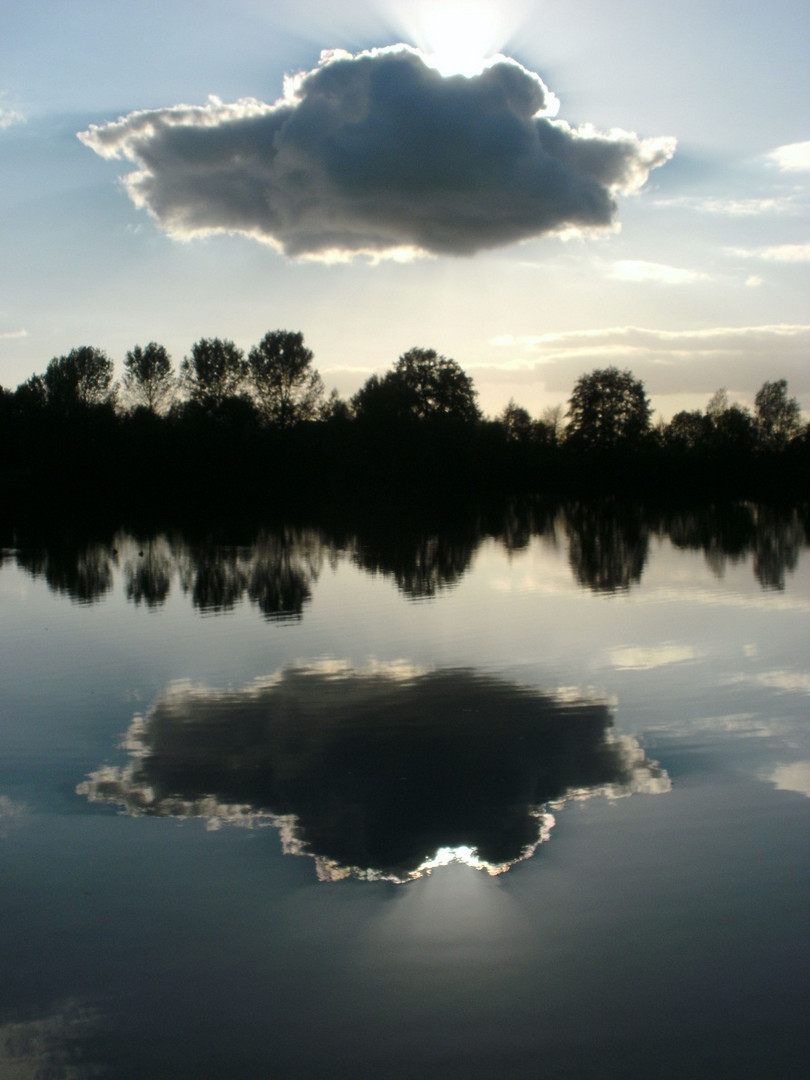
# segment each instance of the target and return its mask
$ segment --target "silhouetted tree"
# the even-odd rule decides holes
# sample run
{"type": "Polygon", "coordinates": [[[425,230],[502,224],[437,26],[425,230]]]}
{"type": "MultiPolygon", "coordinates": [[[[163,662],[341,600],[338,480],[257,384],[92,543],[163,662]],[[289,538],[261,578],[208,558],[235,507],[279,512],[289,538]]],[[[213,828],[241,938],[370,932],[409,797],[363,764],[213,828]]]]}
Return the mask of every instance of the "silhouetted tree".
{"type": "Polygon", "coordinates": [[[333,388],[328,397],[321,405],[319,411],[319,418],[324,421],[331,422],[337,421],[341,422],[350,420],[353,414],[353,409],[351,403],[340,397],[337,388],[333,388]]]}
{"type": "Polygon", "coordinates": [[[748,410],[736,403],[734,403],[714,418],[714,430],[716,443],[728,450],[748,451],[753,447],[756,437],[756,428],[752,417],[748,410]]]}
{"type": "Polygon", "coordinates": [[[528,410],[516,404],[511,398],[498,418],[498,422],[501,426],[508,441],[520,443],[527,443],[533,434],[533,423],[528,410]]]}
{"type": "Polygon", "coordinates": [[[193,345],[190,356],[183,359],[180,370],[180,382],[192,402],[210,411],[217,411],[228,398],[237,397],[244,389],[248,371],[243,352],[230,340],[212,338],[200,340],[193,345]]]}
{"type": "Polygon", "coordinates": [[[705,415],[699,410],[688,411],[684,410],[675,414],[664,428],[663,433],[663,439],[666,444],[678,446],[693,451],[706,443],[711,429],[711,423],[705,415]]]}
{"type": "Polygon", "coordinates": [[[362,419],[418,419],[451,418],[467,422],[477,421],[481,416],[476,402],[477,395],[472,382],[457,362],[439,355],[432,349],[413,348],[400,357],[394,368],[382,377],[373,374],[352,399],[351,403],[356,416],[362,419]]]}
{"type": "Polygon", "coordinates": [[[394,369],[394,374],[408,391],[411,399],[410,410],[415,417],[422,419],[440,416],[451,417],[468,422],[474,422],[481,416],[476,401],[477,395],[471,379],[456,361],[439,355],[433,349],[413,348],[400,357],[394,369]]]}
{"type": "Polygon", "coordinates": [[[292,427],[296,422],[316,419],[323,400],[324,386],[320,374],[312,366],[313,352],[304,345],[302,332],[279,330],[268,332],[257,346],[251,349],[248,356],[248,369],[250,385],[262,413],[269,421],[283,428],[292,427]]]}
{"type": "Polygon", "coordinates": [[[409,389],[394,371],[390,371],[381,377],[375,374],[370,377],[351,399],[351,409],[359,419],[385,422],[390,420],[403,419],[411,415],[413,396],[409,389]]]}
{"type": "Polygon", "coordinates": [[[18,409],[27,410],[41,408],[46,404],[48,396],[44,380],[41,375],[35,374],[15,389],[14,396],[18,409]]]}
{"type": "Polygon", "coordinates": [[[169,355],[164,347],[151,341],[143,349],[137,344],[132,350],[127,352],[124,362],[125,373],[123,377],[123,384],[130,402],[135,406],[144,406],[153,414],[160,414],[170,405],[175,391],[176,381],[169,355]]]}
{"type": "Polygon", "coordinates": [[[43,381],[48,403],[64,410],[77,406],[87,406],[113,403],[115,390],[113,383],[113,363],[103,350],[88,345],[73,349],[65,356],[52,358],[44,374],[43,381]]]}
{"type": "Polygon", "coordinates": [[[721,388],[712,395],[706,407],[707,433],[706,437],[711,450],[741,470],[747,467],[749,457],[756,441],[756,427],[750,412],[735,402],[730,404],[727,389],[721,388]]]}
{"type": "Polygon", "coordinates": [[[615,366],[604,369],[598,369],[577,379],[570,401],[567,415],[569,419],[568,438],[588,448],[605,448],[637,442],[649,431],[651,410],[643,384],[628,371],[619,371],[615,366]]]}
{"type": "Polygon", "coordinates": [[[564,416],[563,407],[559,404],[548,407],[543,411],[541,418],[541,422],[544,426],[546,431],[546,440],[550,445],[555,446],[561,441],[564,430],[564,416]]]}
{"type": "MultiPolygon", "coordinates": [[[[0,479],[2,475],[3,467],[8,461],[12,442],[16,433],[11,432],[15,417],[15,396],[12,391],[0,386],[0,479]]],[[[2,555],[0,555],[0,563],[2,563],[2,555]]]]}
{"type": "Polygon", "coordinates": [[[800,434],[802,428],[800,407],[797,399],[787,397],[787,380],[781,379],[774,382],[765,382],[757,393],[755,399],[755,414],[759,437],[763,444],[772,448],[783,448],[791,439],[800,434]]]}
{"type": "Polygon", "coordinates": [[[724,387],[714,393],[707,404],[704,420],[705,432],[703,437],[704,461],[708,470],[706,475],[714,483],[723,483],[727,488],[739,490],[749,482],[754,474],[754,452],[757,441],[757,428],[751,413],[737,402],[731,402],[724,387]]]}
{"type": "Polygon", "coordinates": [[[706,412],[706,416],[713,422],[724,412],[730,407],[728,393],[725,387],[716,390],[707,403],[706,412]]]}

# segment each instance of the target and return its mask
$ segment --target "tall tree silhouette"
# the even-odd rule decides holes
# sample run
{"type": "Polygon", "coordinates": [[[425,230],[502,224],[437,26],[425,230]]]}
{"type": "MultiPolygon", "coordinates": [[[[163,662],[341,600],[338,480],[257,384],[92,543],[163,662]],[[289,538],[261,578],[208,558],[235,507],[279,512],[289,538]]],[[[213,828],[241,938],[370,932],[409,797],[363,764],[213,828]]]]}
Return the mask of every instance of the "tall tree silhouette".
{"type": "Polygon", "coordinates": [[[524,408],[516,404],[514,399],[510,399],[498,419],[507,441],[520,444],[528,442],[532,436],[534,427],[530,413],[524,408]]]}
{"type": "Polygon", "coordinates": [[[192,402],[210,411],[218,410],[227,399],[239,396],[245,386],[247,375],[247,365],[242,351],[230,340],[215,338],[201,339],[192,346],[191,355],[183,359],[180,370],[180,382],[192,402]]]}
{"type": "Polygon", "coordinates": [[[154,414],[161,414],[170,404],[176,389],[176,382],[169,354],[163,346],[151,341],[143,349],[139,344],[125,354],[123,385],[130,402],[135,406],[143,406],[154,414]]]}
{"type": "Polygon", "coordinates": [[[789,398],[787,394],[787,380],[782,379],[772,382],[766,381],[757,393],[755,399],[755,413],[758,431],[761,440],[767,447],[780,448],[801,432],[801,411],[798,401],[795,397],[789,398]]]}
{"type": "Polygon", "coordinates": [[[110,403],[114,400],[113,363],[103,350],[90,346],[82,346],[73,349],[66,355],[51,360],[43,376],[43,381],[48,403],[66,410],[76,406],[89,406],[110,403]]]}
{"type": "Polygon", "coordinates": [[[251,349],[248,356],[248,377],[259,408],[266,419],[280,427],[287,428],[300,421],[316,419],[323,401],[324,387],[320,374],[312,367],[313,352],[304,345],[303,333],[283,330],[269,331],[257,346],[251,349]]]}

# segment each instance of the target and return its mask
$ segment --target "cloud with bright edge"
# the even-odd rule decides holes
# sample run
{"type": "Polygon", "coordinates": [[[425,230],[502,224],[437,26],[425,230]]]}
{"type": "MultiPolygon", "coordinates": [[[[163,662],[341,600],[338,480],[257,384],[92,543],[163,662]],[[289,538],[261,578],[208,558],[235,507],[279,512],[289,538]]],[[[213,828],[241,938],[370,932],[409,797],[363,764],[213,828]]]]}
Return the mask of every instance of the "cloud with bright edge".
{"type": "Polygon", "coordinates": [[[175,239],[187,239],[214,233],[243,233],[291,256],[335,260],[364,254],[374,258],[422,254],[465,255],[571,229],[585,233],[615,227],[618,196],[639,192],[651,171],[672,158],[676,141],[671,137],[642,138],[617,128],[603,134],[589,125],[574,127],[555,117],[559,103],[537,75],[510,58],[495,57],[476,76],[442,75],[419,50],[401,45],[351,55],[341,51],[324,52],[317,68],[286,80],[283,97],[271,105],[250,98],[227,104],[212,96],[206,105],[138,111],[79,133],[79,139],[103,158],[130,161],[136,168],[122,180],[129,197],[175,239]]]}

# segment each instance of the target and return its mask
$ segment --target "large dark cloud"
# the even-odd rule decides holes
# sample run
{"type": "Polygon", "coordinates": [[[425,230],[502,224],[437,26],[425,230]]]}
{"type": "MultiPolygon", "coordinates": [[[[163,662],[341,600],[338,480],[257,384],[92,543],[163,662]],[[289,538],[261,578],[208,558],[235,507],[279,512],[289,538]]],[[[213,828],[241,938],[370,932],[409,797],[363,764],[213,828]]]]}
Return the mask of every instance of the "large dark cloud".
{"type": "Polygon", "coordinates": [[[474,77],[442,76],[416,50],[400,46],[358,54],[326,53],[317,69],[289,81],[284,97],[273,105],[251,100],[140,111],[78,134],[80,139],[103,157],[128,159],[138,167],[124,181],[134,203],[147,209],[167,232],[182,239],[212,232],[244,233],[295,256],[330,257],[360,253],[382,255],[404,250],[462,255],[568,229],[591,230],[611,226],[617,212],[615,196],[639,190],[653,169],[671,158],[675,144],[672,138],[641,139],[623,130],[600,133],[589,126],[575,128],[553,117],[557,103],[538,76],[510,59],[499,59],[474,77]]]}
{"type": "Polygon", "coordinates": [[[465,670],[415,671],[402,665],[362,671],[334,665],[287,668],[271,679],[243,690],[219,692],[180,684],[159,697],[144,718],[136,718],[127,741],[134,758],[123,768],[102,767],[77,789],[92,799],[121,803],[130,813],[243,821],[268,818],[281,828],[287,851],[316,857],[320,877],[335,879],[351,874],[403,881],[416,876],[443,851],[464,849],[495,873],[528,856],[546,836],[553,821],[547,810],[561,800],[602,792],[613,794],[668,791],[668,775],[647,759],[634,739],[613,735],[611,711],[605,701],[547,693],[465,670]]]}

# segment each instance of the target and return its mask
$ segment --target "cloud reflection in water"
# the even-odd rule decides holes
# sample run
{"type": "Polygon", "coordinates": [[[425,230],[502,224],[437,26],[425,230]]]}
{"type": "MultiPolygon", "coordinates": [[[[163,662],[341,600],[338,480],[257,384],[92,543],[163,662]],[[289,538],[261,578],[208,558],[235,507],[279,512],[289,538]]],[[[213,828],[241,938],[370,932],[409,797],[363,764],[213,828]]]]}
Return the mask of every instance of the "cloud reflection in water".
{"type": "Polygon", "coordinates": [[[405,882],[450,861],[460,861],[495,874],[530,856],[555,823],[551,813],[567,799],[669,791],[668,774],[647,759],[635,739],[614,734],[608,703],[563,691],[548,693],[466,669],[418,670],[404,664],[355,669],[335,662],[287,668],[242,690],[214,690],[178,682],[159,696],[144,717],[135,717],[125,744],[132,756],[125,767],[102,766],[76,789],[91,800],[121,804],[129,814],[208,818],[210,822],[272,823],[280,829],[284,851],[314,857],[320,879],[335,880],[349,876],[405,882]]]}

